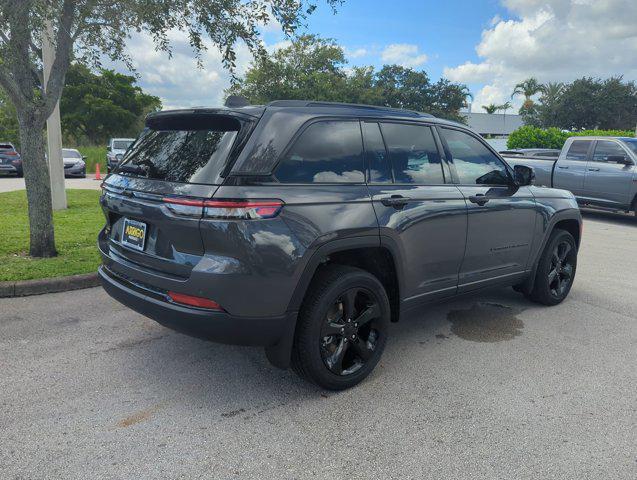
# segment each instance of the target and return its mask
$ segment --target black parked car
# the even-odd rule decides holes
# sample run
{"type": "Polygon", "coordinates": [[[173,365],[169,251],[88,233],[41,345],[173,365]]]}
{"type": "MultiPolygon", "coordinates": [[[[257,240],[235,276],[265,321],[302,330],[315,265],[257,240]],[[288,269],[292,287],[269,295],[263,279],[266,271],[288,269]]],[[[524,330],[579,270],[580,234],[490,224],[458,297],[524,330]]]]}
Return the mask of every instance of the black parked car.
{"type": "Polygon", "coordinates": [[[534,175],[530,167],[511,169],[484,140],[462,125],[414,112],[367,106],[298,101],[276,101],[270,105],[160,112],[148,117],[146,130],[129,150],[120,166],[105,180],[101,203],[107,220],[98,242],[104,262],[99,271],[105,289],[110,295],[139,312],[175,330],[224,343],[265,346],[268,359],[277,367],[292,367],[305,378],[327,389],[345,389],[363,380],[377,364],[388,339],[390,322],[397,322],[409,310],[422,309],[427,303],[485,287],[510,285],[540,304],[555,305],[567,296],[574,280],[582,217],[571,192],[531,186],[534,175]]]}
{"type": "Polygon", "coordinates": [[[22,160],[20,155],[15,148],[13,144],[9,143],[0,143],[0,173],[16,175],[18,177],[23,177],[23,169],[22,160]]]}

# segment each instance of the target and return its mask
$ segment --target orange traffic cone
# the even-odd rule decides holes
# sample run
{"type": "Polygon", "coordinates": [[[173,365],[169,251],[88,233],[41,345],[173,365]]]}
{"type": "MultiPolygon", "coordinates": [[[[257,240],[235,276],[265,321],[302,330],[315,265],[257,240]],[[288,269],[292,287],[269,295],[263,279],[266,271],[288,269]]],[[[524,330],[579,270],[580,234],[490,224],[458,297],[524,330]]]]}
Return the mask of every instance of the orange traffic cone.
{"type": "Polygon", "coordinates": [[[96,163],[96,167],[95,176],[94,180],[102,180],[100,173],[100,164],[98,163],[96,163]]]}

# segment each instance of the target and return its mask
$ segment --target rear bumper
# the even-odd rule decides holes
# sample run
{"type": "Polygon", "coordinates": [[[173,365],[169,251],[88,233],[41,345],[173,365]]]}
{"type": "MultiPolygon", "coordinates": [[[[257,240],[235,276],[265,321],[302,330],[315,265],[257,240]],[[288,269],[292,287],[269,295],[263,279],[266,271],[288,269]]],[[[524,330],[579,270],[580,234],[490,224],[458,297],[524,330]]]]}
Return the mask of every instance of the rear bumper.
{"type": "Polygon", "coordinates": [[[240,317],[221,312],[216,312],[183,306],[172,303],[158,295],[150,293],[146,294],[134,285],[108,271],[105,267],[101,266],[98,271],[103,287],[110,296],[139,313],[146,316],[171,329],[192,336],[220,343],[238,345],[261,346],[274,346],[286,335],[288,328],[294,328],[296,313],[291,313],[278,317],[240,317]]]}
{"type": "Polygon", "coordinates": [[[15,166],[6,164],[0,164],[0,174],[18,174],[21,172],[21,168],[16,168],[15,166]]]}

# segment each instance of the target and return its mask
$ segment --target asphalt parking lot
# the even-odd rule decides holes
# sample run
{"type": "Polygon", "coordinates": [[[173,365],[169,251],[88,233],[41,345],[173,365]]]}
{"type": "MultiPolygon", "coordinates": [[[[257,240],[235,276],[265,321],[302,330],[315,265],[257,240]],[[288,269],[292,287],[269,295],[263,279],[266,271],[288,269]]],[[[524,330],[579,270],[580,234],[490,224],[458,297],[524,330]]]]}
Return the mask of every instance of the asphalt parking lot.
{"type": "Polygon", "coordinates": [[[379,367],[364,384],[342,393],[323,392],[304,383],[291,373],[270,368],[261,350],[211,344],[171,332],[115,303],[100,289],[0,301],[0,479],[51,478],[212,478],[299,479],[303,478],[508,479],[633,479],[637,477],[637,254],[637,221],[633,217],[587,212],[576,283],[568,300],[553,309],[531,304],[510,289],[489,291],[425,309],[419,315],[393,326],[392,337],[379,367]]]}
{"type": "MultiPolygon", "coordinates": [[[[94,179],[95,174],[87,174],[86,178],[65,178],[65,187],[72,189],[94,189],[99,190],[101,182],[94,179]]],[[[18,178],[14,176],[4,175],[0,175],[0,193],[25,189],[24,178],[18,178]]]]}

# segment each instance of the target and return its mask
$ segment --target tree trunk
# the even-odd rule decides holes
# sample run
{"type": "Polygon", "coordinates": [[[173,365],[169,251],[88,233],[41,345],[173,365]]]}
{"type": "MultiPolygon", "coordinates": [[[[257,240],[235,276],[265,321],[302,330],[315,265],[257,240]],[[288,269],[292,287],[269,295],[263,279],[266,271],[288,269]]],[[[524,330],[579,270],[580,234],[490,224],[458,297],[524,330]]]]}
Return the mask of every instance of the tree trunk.
{"type": "Polygon", "coordinates": [[[49,170],[45,155],[45,143],[43,133],[43,125],[38,119],[28,118],[19,118],[21,150],[28,205],[30,236],[30,255],[34,257],[52,257],[57,255],[55,245],[49,170]]]}

